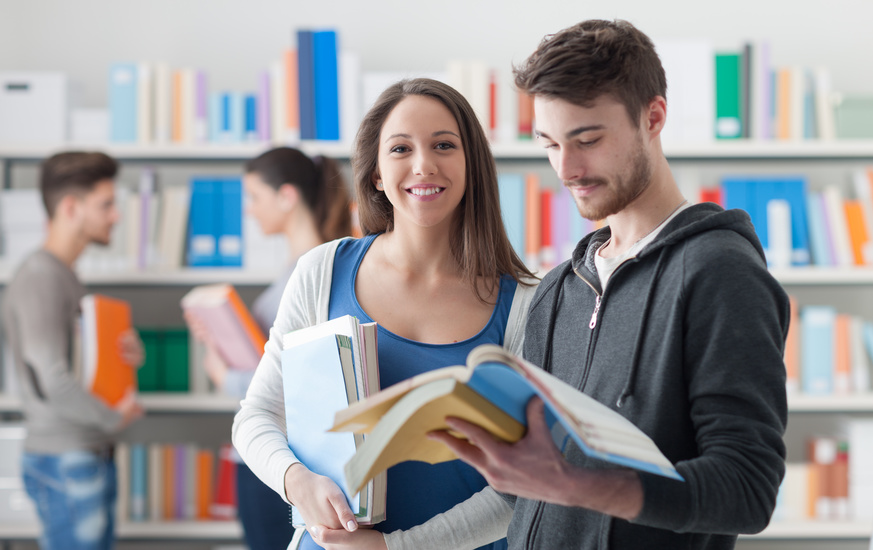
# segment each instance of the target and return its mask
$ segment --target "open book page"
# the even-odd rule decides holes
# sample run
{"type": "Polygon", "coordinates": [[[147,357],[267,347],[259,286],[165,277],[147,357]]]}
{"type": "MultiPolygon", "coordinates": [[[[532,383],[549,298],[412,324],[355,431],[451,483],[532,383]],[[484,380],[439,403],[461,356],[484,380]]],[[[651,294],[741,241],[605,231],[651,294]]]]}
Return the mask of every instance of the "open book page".
{"type": "Polygon", "coordinates": [[[393,385],[337,413],[332,431],[351,431],[369,434],[379,421],[399,400],[413,389],[437,380],[451,378],[465,382],[469,378],[470,370],[460,365],[422,373],[393,385]]]}
{"type": "Polygon", "coordinates": [[[631,422],[614,411],[547,372],[497,346],[490,345],[477,347],[468,359],[470,363],[478,365],[495,362],[507,365],[523,375],[533,386],[569,431],[574,432],[591,453],[603,459],[613,461],[616,456],[630,458],[633,462],[621,461],[622,464],[638,467],[638,462],[649,463],[673,473],[674,467],[662,454],[653,441],[631,422]]]}

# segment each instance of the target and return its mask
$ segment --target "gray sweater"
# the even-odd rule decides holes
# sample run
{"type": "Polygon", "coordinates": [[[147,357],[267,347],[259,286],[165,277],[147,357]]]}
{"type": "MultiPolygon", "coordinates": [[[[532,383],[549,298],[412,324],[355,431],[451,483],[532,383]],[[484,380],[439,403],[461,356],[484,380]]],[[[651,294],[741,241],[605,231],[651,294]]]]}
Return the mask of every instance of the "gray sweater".
{"type": "Polygon", "coordinates": [[[39,249],[24,260],[6,290],[3,308],[3,319],[8,343],[11,347],[26,426],[25,448],[28,452],[51,454],[84,449],[101,450],[111,444],[114,433],[120,425],[122,417],[86,391],[72,370],[76,325],[80,310],[80,300],[87,292],[72,270],[49,252],[39,249]]]}
{"type": "MultiPolygon", "coordinates": [[[[757,533],[768,524],[784,469],[785,448],[782,439],[788,417],[782,356],[789,316],[787,295],[766,269],[763,252],[746,213],[708,204],[691,207],[677,216],[648,247],[618,267],[603,292],[593,265],[593,253],[609,237],[608,227],[582,240],[571,261],[556,268],[542,281],[531,305],[525,338],[524,357],[622,414],[650,436],[686,480],[682,482],[640,473],[645,498],[641,512],[633,523],[584,509],[517,498],[508,535],[510,549],[603,548],[642,549],[733,549],[738,533],[757,533]]],[[[609,468],[572,447],[565,456],[571,463],[590,468],[609,468]]]]}

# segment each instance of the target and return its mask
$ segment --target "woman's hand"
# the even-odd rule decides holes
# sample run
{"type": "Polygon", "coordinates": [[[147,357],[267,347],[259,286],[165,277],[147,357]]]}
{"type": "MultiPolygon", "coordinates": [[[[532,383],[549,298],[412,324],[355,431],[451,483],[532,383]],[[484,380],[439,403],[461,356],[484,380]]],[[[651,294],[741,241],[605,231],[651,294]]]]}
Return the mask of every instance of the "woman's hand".
{"type": "Polygon", "coordinates": [[[342,529],[329,529],[321,525],[317,525],[308,529],[315,542],[327,550],[343,550],[347,549],[362,550],[388,550],[382,533],[372,529],[362,528],[352,533],[342,529]]]}
{"type": "Polygon", "coordinates": [[[205,324],[195,315],[185,311],[184,316],[185,321],[188,326],[191,333],[196,340],[208,346],[212,344],[212,339],[205,324]]]}
{"type": "Polygon", "coordinates": [[[213,384],[218,388],[223,389],[225,380],[229,367],[220,355],[215,347],[207,344],[205,346],[205,353],[203,359],[203,367],[213,384]]]}
{"type": "Polygon", "coordinates": [[[315,474],[300,463],[294,463],[285,472],[285,490],[287,499],[297,508],[307,525],[320,526],[338,530],[354,531],[359,527],[342,491],[334,481],[327,477],[315,474]]]}

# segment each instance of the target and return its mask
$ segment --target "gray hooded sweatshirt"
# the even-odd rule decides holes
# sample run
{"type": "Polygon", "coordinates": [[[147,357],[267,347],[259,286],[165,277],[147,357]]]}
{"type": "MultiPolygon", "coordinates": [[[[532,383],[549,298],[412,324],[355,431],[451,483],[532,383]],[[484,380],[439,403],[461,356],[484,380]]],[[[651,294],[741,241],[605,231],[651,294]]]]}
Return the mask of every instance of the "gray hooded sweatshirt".
{"type": "MultiPolygon", "coordinates": [[[[767,270],[761,246],[745,211],[725,211],[710,203],[687,208],[673,219],[650,245],[617,268],[603,292],[592,260],[597,249],[610,235],[607,227],[581,240],[571,260],[553,269],[544,279],[532,301],[525,339],[524,357],[622,414],[650,436],[686,481],[679,481],[640,472],[644,496],[642,512],[631,522],[583,509],[517,498],[508,535],[510,549],[733,549],[738,533],[757,533],[768,525],[784,470],[785,447],[783,441],[787,412],[783,351],[789,320],[787,294],[767,270]]],[[[572,444],[564,456],[573,464],[594,469],[610,468],[609,464],[587,457],[572,444]]]]}

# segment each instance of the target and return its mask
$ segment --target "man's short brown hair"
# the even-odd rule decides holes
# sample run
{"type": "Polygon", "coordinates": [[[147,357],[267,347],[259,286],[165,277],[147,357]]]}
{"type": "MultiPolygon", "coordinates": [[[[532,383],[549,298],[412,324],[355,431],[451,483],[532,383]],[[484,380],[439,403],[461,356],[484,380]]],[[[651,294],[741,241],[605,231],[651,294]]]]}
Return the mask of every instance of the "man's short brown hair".
{"type": "Polygon", "coordinates": [[[634,125],[638,126],[640,113],[657,95],[666,98],[666,79],[664,70],[651,40],[628,21],[587,20],[544,38],[534,53],[514,69],[516,85],[521,92],[550,99],[561,99],[579,106],[588,107],[600,96],[608,94],[624,105],[634,125]]]}
{"type": "Polygon", "coordinates": [[[93,190],[96,184],[101,181],[115,178],[118,171],[118,163],[106,154],[98,152],[65,152],[53,155],[44,161],[41,168],[40,188],[44,205],[49,218],[53,218],[58,205],[65,196],[72,194],[82,196],[93,190]]]}

